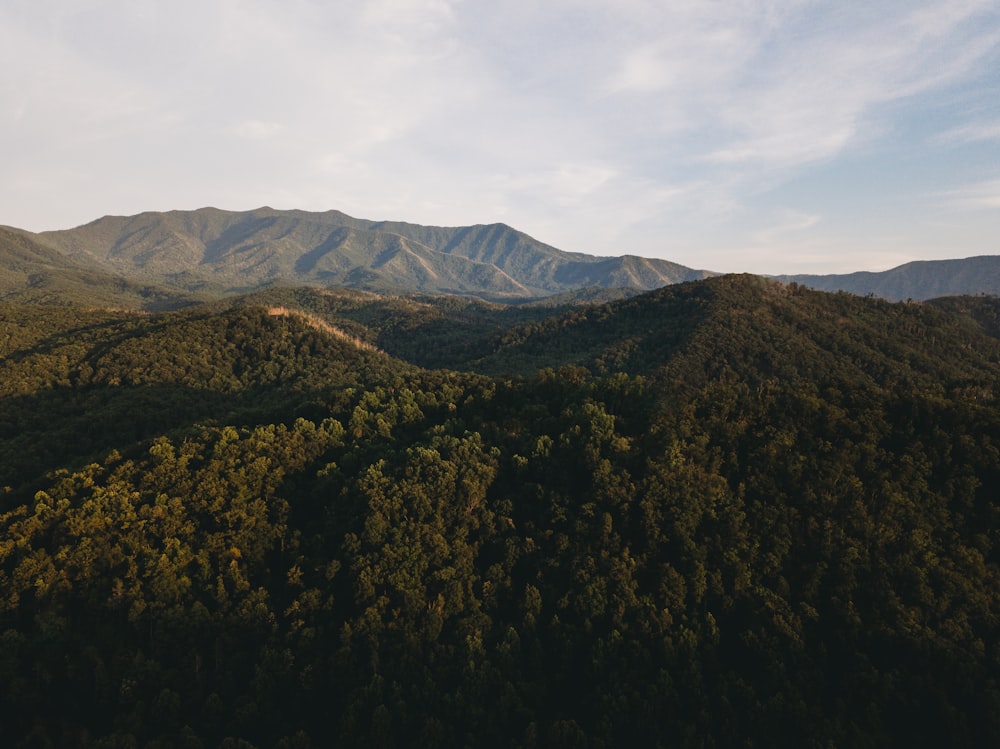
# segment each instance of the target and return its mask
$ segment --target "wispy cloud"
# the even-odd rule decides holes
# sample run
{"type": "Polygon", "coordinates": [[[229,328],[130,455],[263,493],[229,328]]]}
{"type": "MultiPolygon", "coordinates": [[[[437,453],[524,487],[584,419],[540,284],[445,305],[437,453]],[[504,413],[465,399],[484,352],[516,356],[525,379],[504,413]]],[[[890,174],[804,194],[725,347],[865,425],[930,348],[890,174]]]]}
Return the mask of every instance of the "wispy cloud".
{"type": "Polygon", "coordinates": [[[965,210],[987,210],[1000,209],[1000,179],[994,179],[971,184],[961,188],[941,192],[936,195],[937,200],[946,205],[965,210]]]}
{"type": "MultiPolygon", "coordinates": [[[[482,0],[374,0],[362,3],[324,3],[313,0],[177,0],[171,2],[11,0],[0,9],[0,139],[12,146],[0,187],[1,222],[25,225],[80,221],[109,212],[212,203],[238,208],[265,202],[309,209],[340,208],[360,215],[452,224],[504,220],[569,250],[658,254],[687,252],[708,268],[713,246],[751,247],[768,232],[769,218],[825,216],[798,232],[814,234],[831,226],[827,213],[809,205],[767,205],[765,215],[751,221],[746,214],[776,185],[894,135],[891,106],[905,97],[917,109],[945,87],[973,82],[1000,69],[1000,9],[993,0],[929,0],[838,3],[809,0],[743,0],[739,2],[558,0],[487,3],[482,0]],[[54,174],[68,169],[98,190],[67,181],[65,192],[23,190],[35,174],[54,174]]],[[[991,144],[1000,139],[995,110],[981,111],[970,121],[943,121],[937,144],[991,144]]]]}
{"type": "Polygon", "coordinates": [[[804,214],[786,209],[782,211],[777,222],[753,233],[752,237],[757,244],[765,248],[780,240],[784,240],[789,235],[797,234],[816,226],[821,220],[821,216],[804,214]]]}
{"type": "Polygon", "coordinates": [[[1000,141],[1000,121],[989,123],[975,123],[950,129],[935,136],[933,140],[937,143],[946,144],[959,144],[978,143],[992,141],[1000,141]]]}
{"type": "Polygon", "coordinates": [[[245,138],[251,140],[264,140],[273,137],[281,132],[283,127],[280,123],[270,122],[266,122],[258,120],[246,120],[236,125],[233,129],[233,133],[240,138],[245,138]]]}
{"type": "Polygon", "coordinates": [[[793,167],[833,157],[875,130],[869,119],[874,108],[904,96],[912,96],[967,74],[997,43],[997,34],[968,28],[977,16],[992,9],[986,2],[969,2],[947,7],[920,7],[900,19],[897,7],[881,9],[874,3],[867,12],[854,15],[836,11],[809,9],[808,27],[803,28],[802,7],[771,28],[771,36],[759,39],[743,73],[733,77],[722,91],[726,99],[715,110],[730,129],[730,137],[720,139],[722,145],[707,153],[708,160],[723,163],[754,163],[770,168],[793,167]]]}

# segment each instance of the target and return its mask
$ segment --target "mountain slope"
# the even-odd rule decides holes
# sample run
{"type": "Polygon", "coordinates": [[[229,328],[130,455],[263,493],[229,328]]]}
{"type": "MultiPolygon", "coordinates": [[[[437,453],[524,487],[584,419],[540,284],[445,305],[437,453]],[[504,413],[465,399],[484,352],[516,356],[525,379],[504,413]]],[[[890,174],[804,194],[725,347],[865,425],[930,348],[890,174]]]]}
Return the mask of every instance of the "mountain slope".
{"type": "Polygon", "coordinates": [[[951,370],[952,382],[987,376],[981,365],[969,370],[960,369],[966,347],[984,353],[995,343],[976,325],[959,315],[945,313],[930,304],[890,303],[884,300],[814,291],[755,276],[732,275],[670,286],[624,300],[580,308],[508,328],[494,338],[491,353],[460,365],[491,373],[529,373],[544,367],[583,366],[600,375],[622,370],[633,375],[660,374],[676,378],[679,387],[692,380],[734,371],[757,382],[775,380],[811,383],[836,376],[847,382],[862,379],[884,383],[925,372],[928,382],[951,370]]]}
{"type": "Polygon", "coordinates": [[[106,217],[76,229],[41,233],[36,238],[68,255],[124,275],[197,288],[202,283],[221,283],[230,291],[246,290],[268,283],[302,284],[445,293],[465,293],[502,298],[527,298],[574,290],[583,286],[626,287],[642,290],[710,275],[669,262],[628,257],[602,258],[557,250],[503,224],[454,228],[428,227],[398,222],[378,222],[355,219],[336,211],[317,213],[263,209],[237,213],[208,208],[190,212],[145,213],[130,217],[106,217]]]}
{"type": "Polygon", "coordinates": [[[224,309],[198,308],[154,315],[70,307],[56,309],[0,302],[0,487],[43,475],[45,460],[68,461],[89,455],[112,443],[121,449],[150,435],[222,418],[233,424],[308,410],[311,396],[334,388],[371,387],[414,370],[344,330],[305,313],[274,306],[248,305],[224,309]]]}
{"type": "Polygon", "coordinates": [[[907,300],[926,300],[938,297],[954,295],[1000,294],[1000,256],[978,256],[964,259],[925,261],[915,261],[881,272],[858,272],[846,274],[820,275],[785,275],[775,277],[782,281],[799,283],[814,289],[828,291],[845,291],[859,295],[872,294],[892,301],[907,300]]]}
{"type": "Polygon", "coordinates": [[[544,368],[584,367],[595,374],[670,375],[682,383],[738,370],[744,378],[809,383],[834,376],[884,383],[924,372],[928,381],[936,381],[947,371],[953,383],[987,376],[981,368],[961,369],[971,350],[977,358],[991,351],[1000,332],[1000,303],[992,297],[949,297],[925,303],[892,303],[881,299],[821,292],[752,275],[732,275],[667,286],[647,293],[601,303],[556,306],[506,305],[452,297],[384,295],[353,290],[267,289],[232,301],[236,304],[279,305],[314,315],[402,359],[423,366],[477,371],[497,375],[531,375],[544,368]]]}
{"type": "MultiPolygon", "coordinates": [[[[90,271],[99,270],[144,284],[174,286],[206,294],[241,293],[267,285],[341,286],[379,291],[466,294],[501,300],[522,300],[569,293],[585,288],[642,291],[718,275],[667,261],[633,256],[599,257],[559,250],[503,224],[437,228],[403,222],[356,219],[341,212],[280,211],[265,207],[243,213],[208,208],[192,211],[149,212],[132,216],[108,216],[77,228],[38,234],[18,233],[59,252],[90,271]]],[[[886,271],[828,275],[782,275],[774,278],[786,283],[797,283],[819,290],[878,296],[890,300],[925,300],[945,295],[1000,294],[1000,256],[981,256],[960,260],[916,261],[886,271]]]]}
{"type": "Polygon", "coordinates": [[[156,284],[130,281],[85,256],[69,257],[38,241],[34,236],[19,230],[0,227],[0,301],[57,305],[76,304],[88,306],[115,307],[130,309],[159,310],[173,309],[204,301],[189,292],[156,284]]]}
{"type": "Polygon", "coordinates": [[[949,296],[931,299],[927,303],[957,317],[966,319],[975,328],[994,338],[1000,338],[1000,297],[994,296],[949,296]]]}

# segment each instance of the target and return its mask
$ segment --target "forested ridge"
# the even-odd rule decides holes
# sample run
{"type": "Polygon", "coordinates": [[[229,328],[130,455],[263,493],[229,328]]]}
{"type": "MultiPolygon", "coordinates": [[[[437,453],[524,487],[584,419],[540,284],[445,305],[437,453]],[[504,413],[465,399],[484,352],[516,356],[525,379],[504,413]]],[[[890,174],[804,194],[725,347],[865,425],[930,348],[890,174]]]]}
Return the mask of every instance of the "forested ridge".
{"type": "Polygon", "coordinates": [[[445,297],[389,297],[352,291],[277,289],[162,315],[0,303],[0,740],[5,746],[186,747],[461,746],[532,747],[986,746],[1000,744],[1000,438],[998,304],[991,297],[908,304],[817,292],[745,275],[676,285],[628,299],[566,308],[516,308],[445,297]]]}

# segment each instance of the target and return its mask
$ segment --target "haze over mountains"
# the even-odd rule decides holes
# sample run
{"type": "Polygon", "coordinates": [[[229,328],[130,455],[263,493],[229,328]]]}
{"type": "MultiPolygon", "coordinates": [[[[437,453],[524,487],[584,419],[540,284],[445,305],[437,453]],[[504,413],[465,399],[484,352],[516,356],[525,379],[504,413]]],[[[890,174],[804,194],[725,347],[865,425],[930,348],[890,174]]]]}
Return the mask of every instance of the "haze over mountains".
{"type": "Polygon", "coordinates": [[[41,233],[33,238],[60,251],[73,260],[128,277],[194,289],[210,287],[234,293],[273,283],[390,289],[434,293],[459,293],[504,298],[538,297],[593,286],[646,290],[710,275],[674,263],[631,256],[604,258],[561,251],[502,224],[453,228],[429,227],[397,222],[379,222],[356,219],[336,211],[313,213],[265,208],[247,212],[230,212],[209,208],[190,212],[146,213],[131,217],[106,217],[76,229],[41,233]]]}
{"type": "Polygon", "coordinates": [[[870,294],[892,301],[898,301],[907,299],[924,300],[943,296],[988,294],[993,295],[1000,293],[1000,257],[992,255],[955,259],[910,262],[882,272],[858,272],[846,274],[816,275],[781,275],[777,279],[787,282],[796,282],[814,289],[826,291],[845,291],[862,295],[870,294]]]}
{"type": "Polygon", "coordinates": [[[181,289],[130,280],[124,276],[107,271],[86,260],[79,262],[42,243],[31,234],[17,230],[0,227],[0,300],[11,302],[64,305],[69,304],[140,309],[152,311],[175,308],[206,300],[207,297],[191,294],[181,289]]]}
{"type": "MultiPolygon", "coordinates": [[[[243,212],[207,208],[191,211],[149,212],[127,217],[107,216],[74,229],[35,233],[0,226],[0,298],[27,301],[89,296],[117,305],[158,309],[273,285],[361,288],[375,291],[462,294],[500,301],[520,301],[558,295],[592,298],[596,289],[635,293],[719,274],[711,270],[693,269],[669,261],[634,256],[600,257],[557,249],[503,224],[456,227],[437,227],[398,222],[357,219],[335,210],[321,213],[266,208],[243,212]]],[[[821,290],[880,296],[889,300],[923,300],[947,295],[1000,293],[1000,256],[981,256],[968,259],[912,262],[887,271],[828,275],[783,275],[776,278],[821,290]]]]}

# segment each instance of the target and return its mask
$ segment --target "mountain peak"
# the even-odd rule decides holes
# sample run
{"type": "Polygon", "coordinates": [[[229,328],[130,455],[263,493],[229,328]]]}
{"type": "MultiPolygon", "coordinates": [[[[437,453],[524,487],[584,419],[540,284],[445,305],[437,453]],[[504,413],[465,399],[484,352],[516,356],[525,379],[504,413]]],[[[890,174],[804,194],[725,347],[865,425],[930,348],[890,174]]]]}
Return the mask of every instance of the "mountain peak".
{"type": "Polygon", "coordinates": [[[234,293],[273,283],[320,286],[355,286],[375,289],[467,294],[488,298],[523,299],[562,293],[585,287],[627,287],[639,291],[711,274],[660,260],[644,260],[641,272],[636,272],[635,261],[564,252],[500,222],[462,227],[435,227],[402,222],[359,219],[335,210],[313,212],[264,207],[239,212],[207,207],[191,211],[147,212],[128,217],[108,216],[75,229],[40,233],[36,239],[78,261],[84,260],[124,276],[159,283],[181,283],[188,289],[213,283],[234,293]],[[406,251],[390,263],[385,253],[391,248],[406,251]]]}

